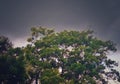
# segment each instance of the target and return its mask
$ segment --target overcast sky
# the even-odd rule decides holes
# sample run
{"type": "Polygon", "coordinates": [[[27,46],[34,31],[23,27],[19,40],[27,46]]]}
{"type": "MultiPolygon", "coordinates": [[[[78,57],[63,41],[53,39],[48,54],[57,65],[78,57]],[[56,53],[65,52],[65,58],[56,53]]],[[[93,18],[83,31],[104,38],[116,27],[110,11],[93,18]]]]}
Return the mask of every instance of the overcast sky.
{"type": "MultiPolygon", "coordinates": [[[[15,44],[13,45],[19,46],[24,45],[27,38],[30,34],[30,31],[31,27],[36,26],[51,27],[58,31],[60,30],[69,29],[83,30],[90,29],[94,30],[96,35],[97,36],[103,39],[115,41],[113,42],[117,43],[118,52],[115,54],[110,55],[110,58],[115,59],[115,60],[120,62],[119,60],[120,58],[120,0],[0,0],[0,35],[3,35],[9,37],[9,39],[15,44]]],[[[120,65],[118,69],[119,71],[120,69],[120,65]]]]}
{"type": "Polygon", "coordinates": [[[67,29],[72,29],[81,30],[90,29],[94,30],[98,37],[108,40],[113,40],[113,41],[118,44],[118,48],[119,48],[120,40],[120,15],[120,0],[0,0],[0,35],[4,35],[10,38],[13,42],[17,43],[17,45],[22,45],[27,37],[29,36],[30,32],[30,28],[34,26],[40,26],[54,28],[58,31],[60,30],[67,29]]]}

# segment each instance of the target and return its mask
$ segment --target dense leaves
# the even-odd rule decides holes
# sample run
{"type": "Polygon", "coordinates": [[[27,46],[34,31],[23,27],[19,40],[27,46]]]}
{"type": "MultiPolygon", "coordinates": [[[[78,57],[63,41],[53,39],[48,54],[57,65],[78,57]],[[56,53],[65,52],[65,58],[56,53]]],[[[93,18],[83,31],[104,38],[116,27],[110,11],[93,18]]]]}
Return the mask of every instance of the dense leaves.
{"type": "Polygon", "coordinates": [[[0,47],[1,45],[0,50],[0,83],[3,84],[14,84],[21,83],[25,83],[25,81],[27,77],[25,69],[25,64],[23,58],[24,60],[23,54],[23,50],[22,52],[21,48],[13,48],[11,42],[8,41],[10,40],[6,37],[2,36],[0,38],[0,47]]]}
{"type": "MultiPolygon", "coordinates": [[[[110,69],[110,66],[116,64],[116,62],[111,60],[107,58],[107,53],[110,51],[116,51],[115,44],[111,41],[103,41],[95,37],[93,37],[93,31],[87,30],[89,31],[81,31],[83,32],[77,31],[67,31],[67,30],[60,32],[53,32],[55,31],[50,29],[39,27],[41,28],[32,28],[32,37],[27,40],[30,42],[31,42],[31,47],[34,47],[34,56],[40,61],[37,61],[39,65],[35,65],[39,68],[41,74],[48,73],[46,71],[46,70],[57,69],[61,68],[61,70],[59,73],[60,77],[63,78],[64,78],[64,83],[73,84],[86,84],[91,83],[93,84],[102,82],[103,83],[107,83],[107,79],[108,75],[106,75],[106,67],[107,69],[109,68],[110,69]],[[50,33],[48,33],[48,31],[53,31],[50,33]],[[105,78],[102,77],[105,76],[105,78]]],[[[45,79],[41,81],[43,82],[41,83],[46,84],[48,83],[42,83],[47,80],[52,76],[48,77],[41,75],[39,79],[43,78],[45,79]]],[[[114,72],[110,70],[110,73],[112,73],[114,72]]],[[[119,78],[119,76],[116,76],[116,78],[119,78]]],[[[60,83],[58,82],[59,83],[54,83],[56,84],[60,83]]],[[[52,80],[52,79],[50,80],[51,82],[52,80]]]]}
{"type": "Polygon", "coordinates": [[[12,44],[7,37],[1,36],[0,37],[0,54],[6,53],[12,46],[12,44]]]}
{"type": "Polygon", "coordinates": [[[56,32],[52,29],[49,29],[41,27],[35,28],[37,27],[33,27],[32,29],[31,27],[31,36],[28,40],[29,44],[26,46],[22,48],[13,48],[11,43],[8,38],[1,36],[0,39],[0,83],[15,84],[19,83],[20,84],[30,84],[34,83],[39,84],[37,83],[46,84],[107,84],[109,79],[120,81],[120,74],[116,69],[115,71],[114,66],[118,66],[117,62],[107,58],[107,53],[116,51],[116,45],[111,41],[104,41],[97,38],[93,36],[94,32],[90,30],[86,31],[71,31],[65,30],[61,32],[56,32]]]}

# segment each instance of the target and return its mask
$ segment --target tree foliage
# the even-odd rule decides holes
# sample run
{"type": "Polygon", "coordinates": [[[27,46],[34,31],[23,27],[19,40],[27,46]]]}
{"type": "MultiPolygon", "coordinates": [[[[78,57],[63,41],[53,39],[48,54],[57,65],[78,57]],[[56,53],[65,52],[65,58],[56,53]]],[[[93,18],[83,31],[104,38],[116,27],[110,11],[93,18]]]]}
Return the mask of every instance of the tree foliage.
{"type": "MultiPolygon", "coordinates": [[[[30,43],[31,41],[31,48],[35,48],[33,50],[34,55],[32,56],[38,61],[34,61],[35,67],[36,65],[39,69],[40,74],[48,73],[44,71],[47,71],[45,70],[57,69],[61,68],[62,69],[60,73],[59,73],[61,78],[64,78],[64,82],[74,84],[86,84],[90,83],[95,84],[99,82],[105,83],[106,84],[107,82],[107,78],[109,77],[106,71],[106,68],[110,68],[111,65],[115,65],[117,63],[107,58],[107,53],[111,51],[113,52],[117,51],[116,50],[115,44],[111,41],[104,41],[97,38],[93,36],[93,31],[87,30],[89,31],[81,31],[83,32],[77,31],[67,31],[67,30],[60,32],[54,32],[54,30],[40,27],[38,28],[33,28],[31,29],[32,33],[32,35],[28,40],[30,43]],[[102,77],[106,76],[105,77],[105,78],[102,77]]],[[[115,75],[113,74],[111,78],[115,78],[117,81],[120,76],[119,75],[115,75]]],[[[48,80],[44,75],[41,75],[40,78],[45,78],[42,82],[48,80]]],[[[113,70],[110,70],[109,74],[115,73],[113,71],[113,70]]],[[[46,84],[48,83],[44,83],[42,84],[46,84]]],[[[59,81],[57,84],[59,83],[60,84],[59,81]]]]}
{"type": "Polygon", "coordinates": [[[0,37],[0,83],[7,84],[31,84],[34,82],[38,84],[39,81],[42,84],[108,84],[108,80],[110,79],[115,80],[120,82],[120,73],[112,67],[119,65],[116,62],[108,58],[107,55],[110,52],[114,52],[118,49],[116,49],[116,45],[111,41],[104,41],[93,36],[94,32],[90,30],[84,31],[71,31],[65,30],[60,32],[56,32],[52,29],[45,28],[41,27],[34,27],[32,28],[31,29],[31,37],[27,39],[29,43],[27,46],[20,48],[19,47],[15,48],[12,45],[12,44],[7,37],[1,36],[0,37]]]}
{"type": "Polygon", "coordinates": [[[27,78],[24,64],[23,57],[23,50],[22,52],[21,48],[14,48],[13,49],[12,44],[7,37],[1,36],[0,37],[0,84],[14,84],[21,83],[25,83],[26,78],[27,78]]]}

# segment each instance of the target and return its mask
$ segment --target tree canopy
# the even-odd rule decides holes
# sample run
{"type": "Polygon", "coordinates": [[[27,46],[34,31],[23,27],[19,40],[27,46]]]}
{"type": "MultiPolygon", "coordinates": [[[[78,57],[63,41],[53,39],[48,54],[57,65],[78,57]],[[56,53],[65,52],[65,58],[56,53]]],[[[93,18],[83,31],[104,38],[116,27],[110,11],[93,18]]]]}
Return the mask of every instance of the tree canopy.
{"type": "MultiPolygon", "coordinates": [[[[31,42],[31,48],[33,48],[33,53],[32,53],[35,59],[37,60],[35,65],[39,68],[41,76],[43,76],[45,75],[41,75],[45,73],[44,71],[50,69],[48,70],[58,69],[60,77],[63,78],[64,78],[64,83],[73,84],[89,84],[87,83],[95,84],[99,82],[106,83],[107,83],[107,78],[108,78],[111,73],[112,75],[111,79],[112,78],[113,78],[119,81],[119,74],[115,75],[112,73],[117,73],[112,69],[108,72],[106,72],[107,67],[108,68],[110,69],[111,66],[116,65],[116,62],[111,60],[107,58],[107,53],[111,51],[114,52],[117,50],[114,43],[111,41],[104,41],[97,38],[93,36],[93,31],[90,30],[86,31],[71,31],[65,30],[61,32],[55,32],[54,30],[40,27],[38,28],[32,28],[31,30],[32,34],[31,38],[28,39],[29,42],[31,42]],[[61,72],[60,70],[61,68],[61,72]]],[[[42,77],[39,79],[41,80],[42,77]]],[[[61,82],[62,81],[58,82],[61,83],[61,82]]]]}
{"type": "Polygon", "coordinates": [[[3,40],[3,37],[0,37],[0,68],[1,66],[0,75],[0,82],[3,83],[10,83],[14,81],[14,83],[31,84],[34,82],[38,84],[38,82],[42,84],[108,84],[108,80],[111,79],[120,82],[120,73],[112,67],[117,66],[119,65],[113,60],[108,58],[107,55],[110,52],[114,52],[118,49],[116,49],[116,45],[111,41],[106,41],[99,39],[94,36],[94,32],[90,30],[85,31],[65,30],[60,32],[56,32],[52,29],[40,27],[34,27],[32,28],[31,29],[31,35],[28,39],[29,44],[23,48],[13,48],[11,44],[8,40],[3,40]],[[5,52],[7,53],[2,53],[5,52]]]}
{"type": "Polygon", "coordinates": [[[17,84],[18,82],[20,83],[24,83],[24,81],[25,81],[27,77],[25,69],[25,66],[23,58],[23,52],[21,48],[14,48],[13,49],[12,44],[7,37],[1,36],[0,37],[0,84],[17,84]]]}

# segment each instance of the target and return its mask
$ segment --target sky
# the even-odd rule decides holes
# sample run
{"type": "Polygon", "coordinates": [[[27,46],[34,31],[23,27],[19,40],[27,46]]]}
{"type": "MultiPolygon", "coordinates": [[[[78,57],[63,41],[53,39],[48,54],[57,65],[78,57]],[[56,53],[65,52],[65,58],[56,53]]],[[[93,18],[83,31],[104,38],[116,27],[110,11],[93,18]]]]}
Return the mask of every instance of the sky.
{"type": "Polygon", "coordinates": [[[89,29],[94,30],[98,37],[108,40],[112,40],[119,45],[120,41],[119,37],[120,33],[120,0],[0,0],[0,35],[4,35],[8,37],[13,41],[15,42],[21,41],[21,42],[27,38],[29,36],[30,32],[30,28],[34,26],[42,26],[50,28],[56,28],[54,29],[58,31],[61,30],[68,29],[84,30],[89,29]]]}
{"type": "Polygon", "coordinates": [[[56,31],[60,31],[65,29],[69,30],[70,29],[81,30],[85,30],[90,29],[94,31],[97,37],[102,38],[100,39],[110,40],[114,41],[117,45],[118,50],[117,54],[118,53],[120,52],[120,38],[119,40],[120,32],[120,0],[0,0],[0,35],[3,35],[9,37],[9,39],[13,42],[15,46],[18,46],[25,45],[26,41],[30,34],[30,31],[31,27],[37,26],[35,27],[41,26],[50,28],[54,28],[56,31]]]}

